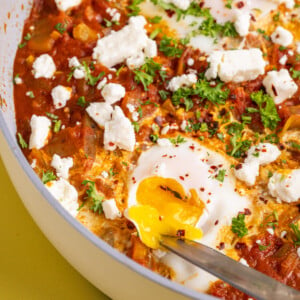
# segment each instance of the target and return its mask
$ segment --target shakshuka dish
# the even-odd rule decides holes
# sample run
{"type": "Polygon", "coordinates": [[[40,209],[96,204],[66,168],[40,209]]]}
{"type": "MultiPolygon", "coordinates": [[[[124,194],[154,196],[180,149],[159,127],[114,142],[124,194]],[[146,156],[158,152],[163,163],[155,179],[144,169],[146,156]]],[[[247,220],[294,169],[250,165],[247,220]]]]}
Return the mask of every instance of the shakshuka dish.
{"type": "Polygon", "coordinates": [[[26,158],[54,198],[75,218],[97,236],[138,263],[165,277],[197,290],[225,299],[251,299],[246,295],[160,247],[162,235],[169,235],[203,243],[244,264],[300,291],[300,40],[300,0],[115,0],[34,0],[32,11],[24,26],[24,30],[15,61],[13,78],[18,141],[26,158]]]}

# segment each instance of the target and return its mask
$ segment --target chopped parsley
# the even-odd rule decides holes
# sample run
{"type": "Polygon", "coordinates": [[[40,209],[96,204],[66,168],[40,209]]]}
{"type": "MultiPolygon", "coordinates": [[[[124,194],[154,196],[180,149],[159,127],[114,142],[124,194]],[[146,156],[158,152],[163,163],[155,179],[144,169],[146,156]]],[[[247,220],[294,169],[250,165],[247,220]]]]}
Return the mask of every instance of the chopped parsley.
{"type": "Polygon", "coordinates": [[[169,138],[170,142],[175,145],[178,145],[186,142],[186,140],[180,135],[179,135],[175,138],[169,138]]]}
{"type": "MultiPolygon", "coordinates": [[[[279,221],[278,213],[275,209],[272,213],[265,217],[260,227],[264,227],[264,226],[268,227],[272,227],[275,231],[275,227],[278,226],[278,219],[279,221]]],[[[273,174],[272,173],[272,175],[268,175],[269,179],[273,174]]]]}
{"type": "Polygon", "coordinates": [[[36,97],[35,96],[33,92],[32,91],[28,91],[27,93],[26,91],[26,96],[27,96],[32,99],[36,97]]]}
{"type": "Polygon", "coordinates": [[[149,37],[152,39],[155,39],[156,38],[158,34],[162,32],[161,28],[156,28],[156,29],[152,31],[149,37]]]}
{"type": "Polygon", "coordinates": [[[237,236],[241,238],[248,234],[248,230],[245,223],[245,214],[239,213],[237,217],[232,218],[232,220],[231,231],[237,235],[237,236]]]}
{"type": "Polygon", "coordinates": [[[29,33],[28,33],[24,36],[24,40],[29,41],[32,37],[33,36],[29,33]]]}
{"type": "Polygon", "coordinates": [[[62,123],[61,120],[54,120],[53,123],[54,123],[53,130],[54,133],[58,133],[60,131],[62,123]]]}
{"type": "Polygon", "coordinates": [[[117,172],[114,172],[114,168],[112,168],[114,167],[110,168],[108,174],[109,172],[109,178],[111,178],[118,174],[117,172]]]}
{"type": "Polygon", "coordinates": [[[150,84],[154,83],[154,79],[157,74],[158,71],[160,75],[162,75],[161,71],[161,64],[157,63],[151,58],[147,58],[144,63],[138,70],[134,70],[134,75],[135,73],[134,79],[137,83],[141,83],[143,86],[145,91],[147,91],[150,84]]]}
{"type": "Polygon", "coordinates": [[[277,126],[279,121],[281,120],[278,114],[276,106],[272,97],[268,95],[263,93],[263,91],[258,91],[260,92],[255,92],[250,95],[252,101],[256,103],[258,106],[261,117],[261,120],[264,126],[264,127],[269,128],[273,131],[277,126]]]}
{"type": "Polygon", "coordinates": [[[159,90],[158,92],[162,100],[164,101],[169,97],[167,96],[171,93],[170,92],[163,90],[159,90]]]}
{"type": "Polygon", "coordinates": [[[42,176],[42,180],[43,184],[45,184],[51,181],[56,180],[57,177],[56,177],[52,171],[48,171],[44,172],[43,170],[42,176]]]}
{"type": "Polygon", "coordinates": [[[153,24],[157,24],[160,23],[161,19],[162,21],[162,17],[160,16],[155,16],[151,18],[148,18],[148,21],[153,24]]]}
{"type": "Polygon", "coordinates": [[[90,206],[90,210],[91,210],[96,213],[100,214],[103,212],[102,203],[104,196],[100,195],[97,191],[96,189],[95,182],[87,180],[86,180],[82,182],[83,185],[88,186],[88,189],[86,191],[87,198],[92,200],[93,202],[94,203],[90,206]]]}
{"type": "Polygon", "coordinates": [[[58,118],[59,117],[51,113],[47,112],[46,111],[46,115],[50,118],[54,120],[57,120],[58,118]]]}
{"type": "Polygon", "coordinates": [[[290,72],[292,72],[292,78],[295,79],[300,79],[300,70],[295,70],[294,68],[290,68],[290,72]]]}
{"type": "Polygon", "coordinates": [[[150,140],[154,143],[156,143],[159,138],[157,134],[151,134],[150,136],[150,140]]]}
{"type": "Polygon", "coordinates": [[[128,15],[129,16],[137,16],[141,10],[139,7],[140,4],[146,0],[132,0],[130,6],[129,4],[126,8],[131,11],[130,12],[128,15]]]}
{"type": "Polygon", "coordinates": [[[165,191],[171,192],[175,198],[182,200],[182,197],[179,192],[176,191],[172,189],[167,186],[165,186],[161,185],[160,188],[165,191]]]}
{"type": "Polygon", "coordinates": [[[221,182],[224,182],[225,177],[226,173],[226,170],[224,169],[221,170],[220,169],[218,173],[215,177],[215,179],[221,182]]]}
{"type": "Polygon", "coordinates": [[[298,223],[297,225],[293,223],[292,222],[289,226],[292,230],[295,236],[294,240],[293,238],[294,243],[296,246],[300,246],[300,230],[298,226],[298,223]]]}
{"type": "Polygon", "coordinates": [[[93,68],[94,70],[94,65],[92,64],[89,65],[88,63],[84,61],[83,64],[85,70],[86,76],[87,81],[89,85],[94,86],[95,86],[100,79],[105,75],[105,72],[101,72],[98,76],[93,76],[92,73],[93,68]]]}
{"type": "Polygon", "coordinates": [[[139,132],[140,128],[140,126],[138,122],[134,121],[133,120],[132,124],[134,128],[134,130],[137,134],[139,132]]]}
{"type": "Polygon", "coordinates": [[[225,7],[231,9],[232,7],[233,0],[226,0],[225,5],[225,7]]]}
{"type": "Polygon", "coordinates": [[[260,245],[258,246],[260,251],[264,251],[268,248],[269,248],[271,244],[267,244],[269,245],[260,245]]]}
{"type": "Polygon", "coordinates": [[[84,96],[80,96],[82,97],[79,97],[77,101],[77,105],[78,105],[84,108],[87,104],[87,103],[84,96]]]}
{"type": "Polygon", "coordinates": [[[20,145],[22,149],[24,149],[28,148],[28,145],[23,138],[21,134],[21,133],[16,134],[18,135],[18,140],[20,145]]]}
{"type": "Polygon", "coordinates": [[[173,58],[177,57],[177,58],[181,57],[182,53],[183,53],[183,49],[179,48],[179,44],[178,40],[174,39],[170,37],[165,36],[161,39],[159,49],[162,53],[168,57],[172,57],[173,58]]]}
{"type": "Polygon", "coordinates": [[[54,27],[60,34],[64,34],[66,32],[67,28],[67,23],[57,23],[54,27]]]}

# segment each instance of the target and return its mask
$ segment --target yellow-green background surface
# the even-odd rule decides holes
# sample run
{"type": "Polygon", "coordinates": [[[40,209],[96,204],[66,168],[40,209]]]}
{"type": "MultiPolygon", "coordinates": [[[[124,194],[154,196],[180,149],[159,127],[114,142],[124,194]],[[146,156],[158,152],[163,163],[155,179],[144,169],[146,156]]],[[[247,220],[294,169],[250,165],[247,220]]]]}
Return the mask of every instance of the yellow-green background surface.
{"type": "Polygon", "coordinates": [[[25,300],[70,299],[83,299],[88,300],[93,299],[106,300],[109,299],[105,296],[82,277],[78,272],[74,270],[54,248],[43,235],[31,218],[24,207],[15,190],[10,180],[0,159],[0,221],[0,299],[11,300],[25,300]]]}

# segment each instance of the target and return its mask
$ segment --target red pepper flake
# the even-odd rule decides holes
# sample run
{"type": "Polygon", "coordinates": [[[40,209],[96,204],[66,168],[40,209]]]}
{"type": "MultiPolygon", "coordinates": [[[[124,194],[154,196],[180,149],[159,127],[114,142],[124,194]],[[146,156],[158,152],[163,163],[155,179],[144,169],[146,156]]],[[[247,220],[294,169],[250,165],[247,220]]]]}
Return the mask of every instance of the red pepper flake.
{"type": "Polygon", "coordinates": [[[210,193],[209,191],[208,195],[212,195],[211,191],[210,193]]]}
{"type": "Polygon", "coordinates": [[[200,191],[203,192],[205,191],[205,188],[201,187],[203,188],[200,188],[200,191]]]}
{"type": "Polygon", "coordinates": [[[159,216],[159,221],[162,221],[162,216],[159,216]]]}
{"type": "Polygon", "coordinates": [[[238,242],[237,244],[236,242],[235,249],[237,249],[238,250],[246,248],[246,244],[244,243],[238,242]]]}
{"type": "Polygon", "coordinates": [[[244,7],[245,5],[246,4],[242,1],[239,1],[236,5],[238,9],[240,9],[244,7]]]}
{"type": "Polygon", "coordinates": [[[183,229],[181,229],[177,231],[176,236],[182,238],[180,237],[185,237],[185,230],[183,229]]]}
{"type": "Polygon", "coordinates": [[[189,177],[189,174],[185,174],[185,177],[189,177]]]}
{"type": "Polygon", "coordinates": [[[167,157],[167,154],[163,155],[161,156],[163,157],[167,157]]]}
{"type": "Polygon", "coordinates": [[[189,147],[192,151],[193,150],[195,149],[195,146],[193,145],[189,147]]]}
{"type": "Polygon", "coordinates": [[[260,151],[266,153],[268,151],[265,149],[263,149],[260,151]]]}
{"type": "Polygon", "coordinates": [[[271,87],[273,92],[275,96],[279,96],[278,95],[277,91],[274,85],[271,86],[273,87],[271,87]]]}
{"type": "Polygon", "coordinates": [[[215,226],[218,225],[219,221],[220,220],[216,220],[214,224],[215,226]]]}
{"type": "Polygon", "coordinates": [[[241,169],[242,168],[242,164],[240,163],[236,165],[235,168],[237,170],[241,169]]]}
{"type": "Polygon", "coordinates": [[[213,166],[215,165],[209,167],[212,169],[215,170],[217,169],[217,166],[213,166]]]}
{"type": "Polygon", "coordinates": [[[109,142],[109,146],[113,147],[115,144],[113,142],[109,142]]]}
{"type": "Polygon", "coordinates": [[[220,245],[216,247],[220,250],[223,250],[225,248],[225,244],[226,243],[222,242],[219,244],[220,245]]]}
{"type": "Polygon", "coordinates": [[[251,215],[251,213],[250,209],[246,208],[245,207],[244,214],[245,215],[251,215]]]}
{"type": "Polygon", "coordinates": [[[179,178],[183,181],[184,181],[184,177],[183,176],[179,176],[179,178]]]}
{"type": "Polygon", "coordinates": [[[208,204],[211,202],[208,198],[207,203],[208,204]]]}

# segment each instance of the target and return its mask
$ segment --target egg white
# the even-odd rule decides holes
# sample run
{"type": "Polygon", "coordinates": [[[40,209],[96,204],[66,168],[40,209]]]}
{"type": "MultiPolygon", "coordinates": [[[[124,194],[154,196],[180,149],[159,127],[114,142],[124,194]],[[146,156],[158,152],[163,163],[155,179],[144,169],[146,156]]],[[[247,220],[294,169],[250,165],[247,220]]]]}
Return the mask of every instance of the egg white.
{"type": "MultiPolygon", "coordinates": [[[[161,142],[141,154],[136,167],[130,176],[128,188],[129,192],[128,199],[128,208],[137,205],[136,193],[140,183],[145,179],[153,176],[157,176],[174,179],[182,185],[188,196],[191,189],[195,189],[199,197],[205,204],[204,212],[198,222],[197,227],[201,229],[203,233],[203,237],[200,242],[215,249],[220,242],[218,236],[222,227],[226,225],[230,225],[232,218],[245,209],[251,207],[250,201],[245,197],[240,196],[235,190],[235,180],[229,163],[224,156],[201,145],[197,142],[191,139],[187,139],[185,143],[175,146],[168,142],[161,142]],[[218,181],[215,177],[219,170],[225,170],[225,177],[223,182],[218,181]]],[[[174,270],[176,274],[175,280],[195,289],[203,291],[209,287],[210,281],[214,280],[214,277],[186,262],[177,256],[169,253],[168,253],[161,259],[174,270]]]]}

